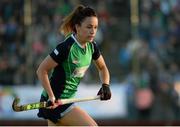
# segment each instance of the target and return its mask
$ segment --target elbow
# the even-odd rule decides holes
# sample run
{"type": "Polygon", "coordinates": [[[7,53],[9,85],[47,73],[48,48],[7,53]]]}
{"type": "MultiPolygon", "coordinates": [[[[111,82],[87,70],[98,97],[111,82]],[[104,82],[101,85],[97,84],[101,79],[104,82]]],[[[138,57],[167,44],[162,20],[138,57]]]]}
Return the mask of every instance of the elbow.
{"type": "Polygon", "coordinates": [[[37,76],[40,77],[40,76],[48,74],[48,70],[47,69],[42,67],[43,66],[39,66],[39,67],[36,72],[37,76]]]}
{"type": "Polygon", "coordinates": [[[42,67],[39,67],[36,72],[36,73],[39,78],[41,74],[42,75],[44,71],[43,71],[42,67]]]}
{"type": "Polygon", "coordinates": [[[36,72],[36,74],[39,78],[40,72],[41,74],[41,69],[39,67],[36,72]]]}

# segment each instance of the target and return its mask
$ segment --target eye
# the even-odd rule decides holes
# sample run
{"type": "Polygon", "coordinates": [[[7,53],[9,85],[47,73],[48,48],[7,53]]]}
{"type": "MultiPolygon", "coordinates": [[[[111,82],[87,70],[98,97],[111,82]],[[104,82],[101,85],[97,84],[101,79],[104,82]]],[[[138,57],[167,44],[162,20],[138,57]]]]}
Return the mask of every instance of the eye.
{"type": "Polygon", "coordinates": [[[94,29],[97,29],[99,27],[95,26],[94,29]]]}
{"type": "Polygon", "coordinates": [[[91,26],[87,26],[88,29],[91,29],[93,27],[91,26]]]}
{"type": "Polygon", "coordinates": [[[89,29],[94,28],[92,29],[97,29],[97,26],[93,26],[91,25],[86,27],[89,29]]]}

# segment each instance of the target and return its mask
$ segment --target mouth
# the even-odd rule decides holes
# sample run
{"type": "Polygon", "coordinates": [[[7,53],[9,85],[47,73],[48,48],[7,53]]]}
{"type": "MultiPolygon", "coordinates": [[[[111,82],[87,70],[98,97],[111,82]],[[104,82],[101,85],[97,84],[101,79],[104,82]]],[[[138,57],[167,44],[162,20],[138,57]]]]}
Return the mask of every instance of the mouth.
{"type": "Polygon", "coordinates": [[[91,40],[94,39],[94,36],[89,36],[87,37],[91,40]]]}

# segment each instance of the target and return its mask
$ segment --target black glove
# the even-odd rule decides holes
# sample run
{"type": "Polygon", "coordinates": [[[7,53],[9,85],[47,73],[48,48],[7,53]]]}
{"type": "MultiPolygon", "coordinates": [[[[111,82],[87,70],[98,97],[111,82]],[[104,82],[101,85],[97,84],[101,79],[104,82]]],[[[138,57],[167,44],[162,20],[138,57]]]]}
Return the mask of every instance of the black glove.
{"type": "Polygon", "coordinates": [[[111,93],[110,88],[108,84],[102,84],[102,86],[99,91],[97,95],[100,95],[100,99],[103,100],[109,100],[111,97],[111,93]]]}

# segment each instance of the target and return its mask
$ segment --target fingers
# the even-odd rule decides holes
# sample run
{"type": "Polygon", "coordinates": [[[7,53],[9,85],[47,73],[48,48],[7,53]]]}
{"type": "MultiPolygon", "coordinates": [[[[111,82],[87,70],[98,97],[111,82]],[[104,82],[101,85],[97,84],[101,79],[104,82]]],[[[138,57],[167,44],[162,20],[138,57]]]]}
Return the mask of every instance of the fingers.
{"type": "Polygon", "coordinates": [[[111,98],[111,94],[106,92],[104,92],[105,93],[102,93],[100,98],[102,99],[100,100],[109,100],[111,98]]]}
{"type": "Polygon", "coordinates": [[[100,95],[100,99],[103,100],[109,100],[111,97],[111,92],[109,86],[110,85],[103,84],[99,92],[98,91],[98,95],[100,95]]]}
{"type": "Polygon", "coordinates": [[[61,105],[62,105],[62,104],[61,100],[57,100],[53,102],[49,101],[48,103],[50,103],[47,105],[50,105],[46,108],[48,109],[54,109],[61,105]]]}
{"type": "Polygon", "coordinates": [[[47,107],[47,109],[54,109],[58,107],[59,105],[56,103],[55,103],[51,106],[47,107]]]}
{"type": "Polygon", "coordinates": [[[109,100],[111,97],[111,93],[106,91],[106,93],[104,93],[104,98],[102,99],[106,100],[109,100]]]}

